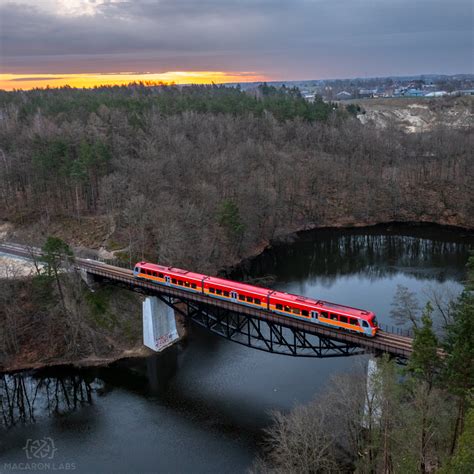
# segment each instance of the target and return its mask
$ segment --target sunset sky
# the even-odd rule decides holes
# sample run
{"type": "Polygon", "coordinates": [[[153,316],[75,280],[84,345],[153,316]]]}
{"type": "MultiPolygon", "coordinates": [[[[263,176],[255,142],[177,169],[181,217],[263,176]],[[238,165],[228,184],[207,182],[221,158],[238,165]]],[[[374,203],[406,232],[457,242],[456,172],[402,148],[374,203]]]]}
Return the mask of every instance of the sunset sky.
{"type": "Polygon", "coordinates": [[[99,84],[125,83],[135,80],[189,83],[308,79],[436,73],[473,73],[473,6],[470,0],[317,0],[42,0],[0,0],[0,88],[5,89],[69,85],[79,87],[88,87],[99,84]]]}

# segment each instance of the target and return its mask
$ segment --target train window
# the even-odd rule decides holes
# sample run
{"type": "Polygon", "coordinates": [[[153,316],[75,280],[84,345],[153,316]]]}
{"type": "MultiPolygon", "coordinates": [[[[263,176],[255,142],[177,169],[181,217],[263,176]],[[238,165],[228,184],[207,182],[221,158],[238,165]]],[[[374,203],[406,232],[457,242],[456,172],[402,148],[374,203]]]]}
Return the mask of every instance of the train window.
{"type": "Polygon", "coordinates": [[[276,304],[276,309],[278,310],[282,310],[283,308],[284,307],[280,304],[276,304]]]}
{"type": "Polygon", "coordinates": [[[198,288],[197,287],[197,285],[193,283],[192,282],[191,287],[194,289],[198,288]]]}
{"type": "Polygon", "coordinates": [[[179,280],[178,283],[178,285],[183,286],[183,281],[179,280]]]}
{"type": "Polygon", "coordinates": [[[369,326],[368,323],[364,320],[362,320],[362,326],[366,328],[370,327],[369,326]]]}
{"type": "Polygon", "coordinates": [[[222,295],[222,290],[220,289],[216,289],[216,294],[218,295],[222,295]]]}
{"type": "Polygon", "coordinates": [[[332,320],[336,320],[337,322],[338,318],[338,315],[334,313],[331,313],[331,318],[332,320]]]}
{"type": "Polygon", "coordinates": [[[357,320],[354,318],[349,318],[349,324],[353,325],[357,325],[357,320]]]}
{"type": "Polygon", "coordinates": [[[239,300],[244,301],[245,301],[245,296],[243,295],[239,295],[239,300]]]}
{"type": "Polygon", "coordinates": [[[296,308],[293,308],[292,310],[293,314],[300,315],[300,309],[296,308]]]}
{"type": "Polygon", "coordinates": [[[321,312],[321,316],[325,318],[328,318],[329,316],[327,312],[321,312]]]}
{"type": "Polygon", "coordinates": [[[253,298],[248,296],[246,297],[246,301],[252,303],[253,302],[253,298]]]}
{"type": "Polygon", "coordinates": [[[141,273],[145,274],[146,272],[146,270],[142,268],[140,270],[141,273]]]}
{"type": "Polygon", "coordinates": [[[229,292],[228,291],[224,291],[223,293],[225,297],[229,297],[229,292]]]}
{"type": "Polygon", "coordinates": [[[302,310],[301,312],[303,316],[309,316],[309,312],[306,310],[302,310]]]}
{"type": "Polygon", "coordinates": [[[163,273],[159,273],[159,278],[164,278],[164,277],[163,273]]]}
{"type": "Polygon", "coordinates": [[[349,322],[348,321],[346,316],[342,316],[341,314],[340,318],[340,322],[345,323],[349,322]]]}
{"type": "Polygon", "coordinates": [[[215,289],[213,288],[209,288],[209,292],[214,294],[215,293],[215,289]]]}
{"type": "Polygon", "coordinates": [[[286,312],[291,312],[291,307],[286,305],[285,304],[284,309],[286,312]]]}
{"type": "Polygon", "coordinates": [[[254,301],[256,303],[254,304],[261,305],[261,300],[256,298],[254,301]]]}
{"type": "Polygon", "coordinates": [[[185,283],[184,281],[184,285],[189,288],[190,287],[190,283],[186,281],[185,283]]]}
{"type": "Polygon", "coordinates": [[[177,282],[177,280],[173,278],[171,281],[172,281],[172,284],[176,284],[177,282]]]}

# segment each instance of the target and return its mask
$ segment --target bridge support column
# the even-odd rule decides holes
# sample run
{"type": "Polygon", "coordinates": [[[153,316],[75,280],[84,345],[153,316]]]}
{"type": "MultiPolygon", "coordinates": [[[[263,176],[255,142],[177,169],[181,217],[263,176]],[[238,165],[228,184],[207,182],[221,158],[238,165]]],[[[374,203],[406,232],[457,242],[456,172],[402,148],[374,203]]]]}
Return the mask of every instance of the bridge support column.
{"type": "Polygon", "coordinates": [[[88,288],[93,292],[96,286],[96,282],[93,275],[87,272],[85,269],[81,268],[80,270],[79,268],[79,273],[82,279],[86,284],[88,288]]]}
{"type": "Polygon", "coordinates": [[[365,404],[365,420],[364,424],[368,427],[370,419],[374,419],[378,420],[381,416],[381,401],[376,395],[376,387],[379,382],[377,379],[379,375],[379,370],[376,358],[371,356],[368,361],[367,370],[367,396],[365,404]]]}
{"type": "Polygon", "coordinates": [[[158,298],[153,296],[148,296],[143,303],[143,335],[144,345],[157,352],[161,351],[175,343],[179,338],[173,309],[171,308],[158,298]]]}

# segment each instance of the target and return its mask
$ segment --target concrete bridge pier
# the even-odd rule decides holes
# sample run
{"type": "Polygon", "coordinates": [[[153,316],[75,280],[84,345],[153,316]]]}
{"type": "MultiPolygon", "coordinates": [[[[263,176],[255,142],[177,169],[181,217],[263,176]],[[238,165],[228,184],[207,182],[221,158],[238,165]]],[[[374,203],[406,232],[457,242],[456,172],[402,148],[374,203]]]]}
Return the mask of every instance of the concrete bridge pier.
{"type": "Polygon", "coordinates": [[[365,415],[364,424],[367,428],[370,420],[378,420],[381,416],[381,401],[377,395],[377,384],[381,382],[377,381],[379,374],[379,370],[376,358],[372,356],[368,361],[367,370],[367,394],[364,411],[365,415]]]}
{"type": "Polygon", "coordinates": [[[92,291],[94,291],[96,286],[96,282],[93,274],[82,268],[79,268],[79,273],[82,279],[86,284],[88,288],[92,291]]]}
{"type": "Polygon", "coordinates": [[[176,324],[174,310],[167,305],[155,296],[148,296],[143,303],[143,335],[144,345],[159,353],[179,340],[179,336],[176,324]]]}

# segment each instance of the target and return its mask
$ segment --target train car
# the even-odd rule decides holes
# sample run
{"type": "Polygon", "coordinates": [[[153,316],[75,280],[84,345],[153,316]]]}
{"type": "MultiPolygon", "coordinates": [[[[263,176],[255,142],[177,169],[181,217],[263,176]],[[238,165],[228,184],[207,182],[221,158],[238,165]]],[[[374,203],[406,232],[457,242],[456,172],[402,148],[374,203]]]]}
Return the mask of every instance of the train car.
{"type": "Polygon", "coordinates": [[[330,327],[334,327],[345,330],[362,334],[371,337],[375,336],[377,331],[377,321],[374,313],[367,311],[324,301],[311,299],[306,297],[282,292],[273,292],[270,296],[269,309],[277,313],[292,317],[303,318],[312,322],[330,327]]]}
{"type": "Polygon", "coordinates": [[[140,262],[135,265],[133,273],[136,278],[145,279],[159,284],[178,288],[192,292],[200,293],[209,297],[228,301],[238,304],[270,311],[282,315],[330,327],[374,337],[378,329],[377,321],[374,313],[360,309],[277,291],[193,272],[177,268],[158,265],[145,262],[140,262]]]}
{"type": "Polygon", "coordinates": [[[237,303],[256,308],[268,309],[268,294],[272,292],[267,289],[215,277],[209,277],[204,283],[204,293],[211,296],[232,301],[237,303]]]}
{"type": "Polygon", "coordinates": [[[203,281],[210,277],[200,274],[177,268],[158,265],[145,262],[140,262],[136,264],[133,272],[135,277],[152,281],[164,285],[178,287],[189,291],[202,293],[203,281]]]}

